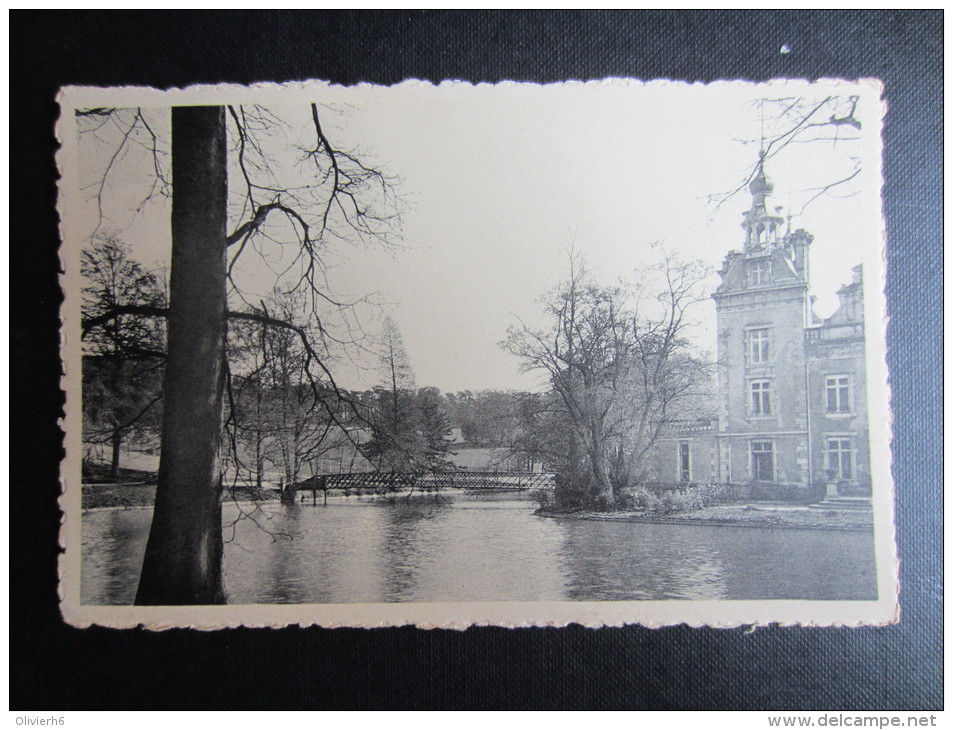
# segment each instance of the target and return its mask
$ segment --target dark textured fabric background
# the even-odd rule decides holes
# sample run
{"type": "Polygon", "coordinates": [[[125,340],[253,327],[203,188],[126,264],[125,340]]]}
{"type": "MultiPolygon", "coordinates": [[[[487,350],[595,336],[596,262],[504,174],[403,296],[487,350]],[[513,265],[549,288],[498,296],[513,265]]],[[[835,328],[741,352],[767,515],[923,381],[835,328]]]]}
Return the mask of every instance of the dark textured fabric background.
{"type": "Polygon", "coordinates": [[[583,708],[934,709],[942,707],[941,276],[942,12],[847,12],[830,13],[770,12],[549,13],[238,14],[11,12],[11,51],[11,563],[11,709],[202,708],[583,708]],[[890,109],[885,130],[885,202],[890,244],[888,257],[889,353],[895,420],[894,448],[902,574],[902,622],[891,628],[820,630],[770,627],[746,634],[739,630],[552,629],[443,631],[393,630],[231,630],[222,632],[74,630],[60,622],[56,601],[58,416],[57,285],[54,142],[55,93],[62,84],[180,86],[196,82],[254,82],[320,78],[342,83],[457,78],[474,81],[591,79],[609,76],[698,80],[877,76],[885,81],[890,109]]]}

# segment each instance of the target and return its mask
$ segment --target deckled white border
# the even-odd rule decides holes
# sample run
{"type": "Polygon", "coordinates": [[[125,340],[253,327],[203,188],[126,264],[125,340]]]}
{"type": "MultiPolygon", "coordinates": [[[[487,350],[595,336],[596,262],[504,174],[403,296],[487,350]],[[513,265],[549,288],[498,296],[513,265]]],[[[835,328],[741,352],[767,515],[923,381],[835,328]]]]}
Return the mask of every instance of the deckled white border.
{"type": "MultiPolygon", "coordinates": [[[[763,625],[840,626],[885,625],[899,621],[899,565],[895,548],[894,497],[890,450],[892,426],[886,360],[886,227],[881,222],[882,250],[878,272],[865,272],[867,372],[878,601],[723,600],[719,601],[518,602],[252,605],[183,607],[93,606],[80,604],[82,426],[79,258],[80,242],[71,240],[69,230],[78,210],[78,163],[74,112],[76,108],[258,103],[289,104],[317,98],[331,83],[312,81],[281,84],[231,85],[201,85],[163,91],[141,87],[66,87],[57,96],[61,111],[55,134],[62,145],[55,159],[60,173],[58,209],[60,216],[63,303],[61,341],[64,375],[61,382],[66,394],[64,428],[66,456],[60,469],[63,489],[59,502],[63,515],[59,541],[64,550],[59,560],[61,613],[67,622],[78,627],[97,625],[119,628],[142,626],[155,630],[182,627],[210,630],[230,627],[339,626],[370,628],[411,624],[421,628],[464,629],[475,624],[509,627],[582,625],[589,627],[614,626],[637,623],[652,628],[681,624],[726,628],[763,625]]],[[[814,82],[779,79],[766,84],[789,87],[796,84],[865,86],[882,98],[883,84],[871,78],[853,82],[825,79],[814,82]]],[[[607,79],[589,82],[567,81],[566,85],[643,87],[653,85],[706,86],[665,80],[646,82],[628,79],[607,79]]],[[[719,81],[707,86],[736,85],[765,86],[751,82],[719,81]]],[[[433,84],[410,79],[391,88],[433,84]]],[[[466,82],[446,81],[438,86],[474,86],[466,82]]],[[[516,88],[538,85],[506,82],[497,85],[516,88]]],[[[881,102],[880,126],[887,106],[881,102]]]]}

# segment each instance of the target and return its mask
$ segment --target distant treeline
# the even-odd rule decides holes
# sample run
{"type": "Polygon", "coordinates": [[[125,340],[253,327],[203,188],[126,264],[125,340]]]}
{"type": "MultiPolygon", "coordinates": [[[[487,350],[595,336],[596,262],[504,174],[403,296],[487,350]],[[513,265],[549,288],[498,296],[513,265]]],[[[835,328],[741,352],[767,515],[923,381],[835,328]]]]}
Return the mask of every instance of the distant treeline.
{"type": "Polygon", "coordinates": [[[528,395],[522,392],[492,390],[466,391],[442,394],[443,404],[452,428],[460,428],[463,440],[467,443],[484,446],[511,446],[518,423],[521,405],[528,395]]]}

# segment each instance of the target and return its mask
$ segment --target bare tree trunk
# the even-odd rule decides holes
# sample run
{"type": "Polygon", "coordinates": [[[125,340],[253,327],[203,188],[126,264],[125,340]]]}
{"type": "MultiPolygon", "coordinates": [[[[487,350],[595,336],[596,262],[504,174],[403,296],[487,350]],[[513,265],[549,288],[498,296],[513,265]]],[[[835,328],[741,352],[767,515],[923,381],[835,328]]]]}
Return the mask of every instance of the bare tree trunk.
{"type": "Polygon", "coordinates": [[[121,430],[117,429],[112,432],[111,443],[112,449],[110,474],[112,481],[117,481],[119,476],[120,457],[122,440],[121,430]]]}
{"type": "Polygon", "coordinates": [[[259,490],[262,489],[263,481],[263,466],[264,462],[262,454],[262,440],[260,430],[256,431],[255,453],[256,475],[255,473],[256,482],[256,486],[259,490]]]}
{"type": "Polygon", "coordinates": [[[256,414],[255,445],[256,485],[257,489],[261,490],[263,482],[263,464],[264,462],[262,450],[262,432],[260,426],[262,422],[262,389],[260,383],[256,387],[256,414]]]}
{"type": "Polygon", "coordinates": [[[173,170],[172,253],[168,347],[164,386],[164,410],[159,475],[155,509],[135,603],[145,605],[225,603],[222,563],[221,471],[220,458],[225,350],[227,182],[225,114],[224,107],[177,107],[172,110],[172,166],[173,170]]]}
{"type": "Polygon", "coordinates": [[[614,501],[614,494],[612,484],[606,467],[605,450],[598,436],[594,434],[593,444],[589,450],[590,465],[593,478],[593,496],[600,502],[601,506],[611,505],[614,501]]]}
{"type": "MultiPolygon", "coordinates": [[[[592,414],[595,407],[591,399],[587,397],[586,410],[589,414],[586,425],[587,437],[587,449],[593,481],[591,488],[591,493],[601,507],[610,506],[614,500],[613,488],[609,474],[609,469],[602,423],[598,422],[592,414]]],[[[587,385],[587,389],[592,386],[587,385]]]]}

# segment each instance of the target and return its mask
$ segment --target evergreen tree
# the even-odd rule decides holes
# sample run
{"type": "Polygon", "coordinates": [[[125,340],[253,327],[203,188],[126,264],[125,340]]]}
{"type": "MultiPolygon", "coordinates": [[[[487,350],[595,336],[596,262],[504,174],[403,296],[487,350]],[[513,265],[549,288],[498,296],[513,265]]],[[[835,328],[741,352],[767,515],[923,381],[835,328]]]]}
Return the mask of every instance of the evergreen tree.
{"type": "Polygon", "coordinates": [[[450,421],[444,406],[444,399],[439,390],[433,387],[420,388],[417,394],[417,411],[419,418],[419,425],[423,450],[423,457],[429,469],[438,470],[449,468],[451,464],[448,458],[451,445],[449,438],[452,432],[450,421]]]}
{"type": "Polygon", "coordinates": [[[381,471],[418,472],[425,468],[426,462],[416,411],[414,375],[399,331],[392,319],[388,317],[384,323],[379,357],[382,374],[382,384],[373,390],[373,421],[372,436],[365,448],[366,457],[381,471]]]}

